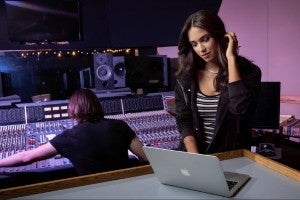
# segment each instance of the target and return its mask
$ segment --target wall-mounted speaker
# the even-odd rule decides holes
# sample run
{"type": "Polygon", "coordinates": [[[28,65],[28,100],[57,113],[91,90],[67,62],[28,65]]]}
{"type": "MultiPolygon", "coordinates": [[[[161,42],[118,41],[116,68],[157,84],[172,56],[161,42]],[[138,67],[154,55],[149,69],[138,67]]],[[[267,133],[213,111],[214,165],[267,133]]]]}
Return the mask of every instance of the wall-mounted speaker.
{"type": "Polygon", "coordinates": [[[73,92],[79,88],[80,88],[80,76],[77,70],[67,69],[63,74],[63,80],[65,93],[67,97],[71,96],[73,93],[73,92]]]}
{"type": "Polygon", "coordinates": [[[92,86],[91,70],[90,68],[86,68],[84,69],[83,69],[79,71],[80,79],[80,88],[91,88],[92,86]]]}
{"type": "Polygon", "coordinates": [[[94,62],[95,85],[96,90],[109,90],[114,89],[114,79],[113,60],[113,54],[111,53],[101,53],[97,54],[94,54],[93,58],[94,62]]]}
{"type": "Polygon", "coordinates": [[[178,71],[179,67],[179,63],[178,58],[168,58],[169,66],[169,88],[171,91],[175,89],[176,81],[176,72],[178,71]]]}
{"type": "Polygon", "coordinates": [[[121,88],[126,87],[125,79],[126,75],[126,71],[125,60],[124,56],[115,56],[114,58],[113,56],[113,61],[114,79],[114,87],[117,88],[121,88]]]}
{"type": "Polygon", "coordinates": [[[0,75],[0,97],[4,96],[8,96],[13,94],[12,81],[11,75],[12,74],[8,73],[1,72],[0,75]]]}

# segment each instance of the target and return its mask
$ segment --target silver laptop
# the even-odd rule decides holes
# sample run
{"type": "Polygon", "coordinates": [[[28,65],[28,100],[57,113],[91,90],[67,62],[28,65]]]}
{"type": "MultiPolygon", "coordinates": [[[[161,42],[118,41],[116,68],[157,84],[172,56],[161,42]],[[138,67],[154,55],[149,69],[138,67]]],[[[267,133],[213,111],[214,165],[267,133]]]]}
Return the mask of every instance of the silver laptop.
{"type": "Polygon", "coordinates": [[[231,197],[251,178],[248,175],[230,172],[224,172],[219,159],[215,156],[178,151],[145,146],[143,148],[145,153],[156,176],[161,183],[184,188],[218,195],[227,197],[231,197]]]}

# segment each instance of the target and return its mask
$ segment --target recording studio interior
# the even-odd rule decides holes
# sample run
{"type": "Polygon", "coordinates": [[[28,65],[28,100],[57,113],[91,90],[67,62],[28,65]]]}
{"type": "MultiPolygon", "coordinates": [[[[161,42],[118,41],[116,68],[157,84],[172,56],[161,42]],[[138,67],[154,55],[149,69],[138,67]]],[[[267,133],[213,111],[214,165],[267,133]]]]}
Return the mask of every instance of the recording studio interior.
{"type": "MultiPolygon", "coordinates": [[[[176,123],[175,87],[176,81],[175,73],[178,69],[178,43],[182,26],[189,15],[201,9],[215,12],[222,18],[227,30],[233,30],[239,37],[239,54],[244,55],[258,66],[262,72],[260,93],[256,109],[253,115],[251,149],[241,151],[243,155],[238,155],[233,152],[222,152],[218,155],[225,168],[242,171],[248,167],[245,163],[230,164],[230,160],[239,157],[246,158],[256,165],[248,171],[252,177],[237,195],[242,199],[271,198],[291,199],[296,196],[300,196],[300,85],[298,61],[300,46],[299,30],[300,0],[165,0],[161,1],[149,0],[9,0],[0,0],[0,159],[4,158],[19,152],[37,148],[65,130],[76,126],[75,122],[69,118],[68,111],[69,98],[78,88],[88,88],[94,92],[103,106],[105,118],[123,120],[131,127],[144,146],[170,150],[177,149],[182,139],[176,123]],[[281,190],[273,193],[263,192],[263,188],[272,188],[278,186],[281,190]]],[[[85,199],[134,198],[158,199],[169,198],[213,198],[210,196],[203,196],[201,192],[165,188],[155,179],[148,162],[124,170],[82,176],[77,175],[71,162],[62,156],[57,156],[25,166],[0,168],[0,198],[27,197],[31,199],[54,198],[81,198],[85,199]],[[82,194],[76,193],[81,190],[85,190],[82,194]],[[60,191],[66,188],[66,193],[60,191]]]]}

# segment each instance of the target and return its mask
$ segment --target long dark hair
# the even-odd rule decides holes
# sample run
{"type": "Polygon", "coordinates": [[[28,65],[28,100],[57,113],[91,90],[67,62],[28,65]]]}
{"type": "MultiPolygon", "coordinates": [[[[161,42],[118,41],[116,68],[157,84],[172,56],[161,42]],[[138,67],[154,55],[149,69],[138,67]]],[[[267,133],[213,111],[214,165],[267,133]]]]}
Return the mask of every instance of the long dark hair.
{"type": "Polygon", "coordinates": [[[223,22],[220,17],[216,14],[210,11],[206,10],[199,10],[189,16],[185,22],[181,32],[178,47],[178,54],[179,58],[178,60],[179,64],[179,68],[176,74],[177,77],[184,76],[192,76],[192,78],[195,78],[197,69],[198,70],[204,69],[205,65],[205,61],[199,56],[195,52],[190,44],[188,36],[188,32],[191,27],[196,27],[207,30],[216,41],[218,47],[217,51],[218,55],[217,62],[218,60],[219,71],[216,77],[215,82],[215,86],[217,91],[223,90],[226,86],[228,81],[228,71],[226,53],[227,43],[224,37],[226,30],[223,22]]]}
{"type": "Polygon", "coordinates": [[[70,118],[73,119],[77,120],[78,123],[86,121],[98,121],[104,118],[104,114],[101,103],[97,97],[91,90],[87,89],[77,89],[72,95],[69,101],[68,112],[70,118]]]}

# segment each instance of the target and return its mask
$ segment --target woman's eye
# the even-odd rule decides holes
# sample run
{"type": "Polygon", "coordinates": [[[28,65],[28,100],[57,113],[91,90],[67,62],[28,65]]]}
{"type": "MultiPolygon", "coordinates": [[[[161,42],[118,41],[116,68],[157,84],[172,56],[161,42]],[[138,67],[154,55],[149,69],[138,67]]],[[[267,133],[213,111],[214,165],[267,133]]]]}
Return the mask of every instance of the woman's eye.
{"type": "Polygon", "coordinates": [[[197,43],[192,42],[191,45],[192,47],[196,47],[197,45],[197,43]]]}
{"type": "Polygon", "coordinates": [[[204,36],[202,39],[203,42],[208,42],[210,38],[210,36],[204,36]]]}

